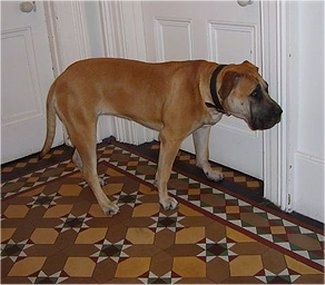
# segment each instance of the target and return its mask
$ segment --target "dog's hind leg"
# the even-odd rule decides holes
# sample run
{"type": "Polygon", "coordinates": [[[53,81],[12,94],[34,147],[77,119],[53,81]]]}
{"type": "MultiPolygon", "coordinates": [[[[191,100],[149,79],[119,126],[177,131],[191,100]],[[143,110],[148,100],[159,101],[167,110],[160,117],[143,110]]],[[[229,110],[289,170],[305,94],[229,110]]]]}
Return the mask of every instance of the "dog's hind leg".
{"type": "MultiPolygon", "coordinates": [[[[81,172],[82,170],[83,164],[77,149],[75,148],[72,158],[72,159],[75,164],[79,169],[81,172]]],[[[105,185],[105,181],[104,178],[99,177],[99,181],[101,186],[104,186],[105,185]]]]}
{"type": "Polygon", "coordinates": [[[217,182],[218,181],[222,180],[224,178],[223,174],[219,171],[212,168],[208,160],[209,158],[209,137],[211,126],[203,126],[195,131],[194,133],[193,131],[193,138],[196,154],[196,163],[198,167],[202,168],[203,171],[207,177],[209,179],[217,182]]]}
{"type": "Polygon", "coordinates": [[[97,164],[96,141],[96,127],[91,125],[87,126],[83,125],[82,130],[82,137],[79,132],[75,130],[77,129],[70,125],[68,129],[71,140],[76,149],[73,155],[73,160],[80,169],[82,173],[84,178],[93,192],[98,202],[104,213],[108,215],[112,215],[116,214],[119,210],[118,206],[114,202],[110,201],[103,191],[101,187],[100,182],[97,171],[97,164]]]}

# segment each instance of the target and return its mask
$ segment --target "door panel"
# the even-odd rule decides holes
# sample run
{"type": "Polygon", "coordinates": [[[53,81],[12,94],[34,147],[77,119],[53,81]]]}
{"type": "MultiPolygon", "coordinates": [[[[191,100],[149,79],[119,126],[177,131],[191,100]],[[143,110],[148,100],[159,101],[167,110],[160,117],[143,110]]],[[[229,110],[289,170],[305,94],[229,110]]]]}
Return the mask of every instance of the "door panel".
{"type": "Polygon", "coordinates": [[[34,50],[32,44],[32,40],[30,28],[23,28],[2,33],[2,44],[3,54],[2,67],[4,71],[2,77],[3,84],[2,93],[5,94],[19,94],[19,101],[17,102],[17,96],[4,96],[2,103],[2,126],[4,127],[26,119],[31,119],[42,114],[40,91],[36,84],[37,82],[37,73],[35,67],[35,62],[32,62],[35,58],[34,50]],[[21,88],[23,86],[26,88],[21,88]]]}
{"type": "MultiPolygon", "coordinates": [[[[205,59],[221,63],[240,63],[245,60],[249,60],[258,66],[261,66],[260,32],[260,10],[258,1],[254,1],[252,5],[245,7],[238,6],[237,1],[217,1],[205,2],[201,1],[167,2],[146,1],[142,3],[142,10],[144,22],[148,61],[161,61],[195,59],[205,59]]],[[[218,124],[212,128],[210,142],[210,159],[258,178],[263,178],[263,138],[261,132],[254,132],[250,130],[246,123],[236,118],[224,116],[218,124]]],[[[192,138],[188,138],[181,147],[193,153],[194,150],[192,138]]]]}
{"type": "MultiPolygon", "coordinates": [[[[1,41],[2,45],[1,58],[2,71],[1,76],[1,92],[2,96],[1,113],[1,127],[2,135],[1,139],[2,163],[34,153],[40,150],[44,141],[46,128],[45,105],[46,96],[50,85],[53,79],[52,65],[49,44],[44,13],[43,4],[38,2],[36,8],[28,13],[20,11],[20,2],[15,1],[1,2],[1,41]]],[[[56,143],[63,137],[58,135],[56,143]]]]}
{"type": "Polygon", "coordinates": [[[191,30],[191,24],[188,20],[184,19],[161,19],[157,18],[154,23],[156,39],[157,47],[158,59],[163,60],[167,58],[175,60],[182,60],[185,56],[192,59],[191,30]],[[175,48],[175,43],[178,43],[178,49],[175,48]]]}

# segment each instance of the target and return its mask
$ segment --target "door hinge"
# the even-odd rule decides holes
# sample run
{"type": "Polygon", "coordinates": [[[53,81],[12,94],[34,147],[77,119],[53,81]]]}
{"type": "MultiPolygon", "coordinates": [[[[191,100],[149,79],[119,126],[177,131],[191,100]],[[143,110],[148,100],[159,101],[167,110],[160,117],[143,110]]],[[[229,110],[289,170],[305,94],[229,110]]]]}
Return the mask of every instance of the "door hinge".
{"type": "Polygon", "coordinates": [[[287,206],[291,206],[292,199],[291,198],[291,194],[287,194],[287,206]]]}

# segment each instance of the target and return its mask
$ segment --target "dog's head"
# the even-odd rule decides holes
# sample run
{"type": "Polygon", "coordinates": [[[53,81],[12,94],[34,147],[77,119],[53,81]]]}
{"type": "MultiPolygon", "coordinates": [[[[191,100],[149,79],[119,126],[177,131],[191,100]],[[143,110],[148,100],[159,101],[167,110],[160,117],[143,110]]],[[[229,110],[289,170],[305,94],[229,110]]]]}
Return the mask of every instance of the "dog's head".
{"type": "Polygon", "coordinates": [[[225,66],[218,76],[217,92],[223,107],[226,113],[245,120],[250,128],[253,130],[262,130],[271,128],[281,120],[282,109],[270,96],[268,92],[268,84],[261,76],[258,72],[258,67],[247,61],[245,61],[241,64],[237,65],[234,64],[225,66]]]}

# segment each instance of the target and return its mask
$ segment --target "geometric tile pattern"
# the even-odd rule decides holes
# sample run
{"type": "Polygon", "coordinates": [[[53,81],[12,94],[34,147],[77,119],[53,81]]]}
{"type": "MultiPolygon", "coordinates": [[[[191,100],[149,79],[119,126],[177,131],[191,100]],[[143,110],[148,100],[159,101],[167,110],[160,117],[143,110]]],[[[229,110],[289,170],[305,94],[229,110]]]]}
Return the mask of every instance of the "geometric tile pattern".
{"type": "MultiPolygon", "coordinates": [[[[302,224],[289,216],[239,198],[220,188],[217,183],[195,179],[191,174],[174,170],[169,183],[170,192],[179,202],[179,207],[172,211],[165,211],[158,205],[158,195],[153,183],[157,166],[155,161],[142,156],[121,144],[101,144],[98,149],[99,164],[98,169],[100,175],[105,175],[104,192],[120,205],[119,215],[108,217],[103,214],[80,174],[69,160],[58,161],[41,169],[33,159],[34,173],[25,173],[20,177],[13,177],[15,171],[11,169],[11,179],[2,182],[1,233],[1,283],[146,283],[194,283],[198,284],[209,283],[324,283],[324,236],[322,230],[302,224]]],[[[14,163],[22,168],[18,161],[14,163]]]]}
{"type": "MultiPolygon", "coordinates": [[[[235,170],[231,169],[219,164],[213,162],[213,168],[220,171],[224,174],[225,179],[227,182],[237,186],[242,186],[246,191],[249,190],[249,192],[255,192],[261,194],[263,190],[263,181],[257,179],[244,174],[235,170]]],[[[159,142],[155,141],[150,143],[143,144],[140,146],[127,145],[128,149],[132,150],[137,152],[146,153],[147,158],[153,158],[157,159],[159,154],[159,146],[160,148],[159,142]]],[[[176,158],[175,166],[182,166],[186,168],[190,168],[196,165],[195,155],[184,151],[179,151],[176,158]]]]}
{"type": "MultiPolygon", "coordinates": [[[[310,259],[324,267],[324,235],[320,229],[317,234],[312,230],[293,223],[273,213],[272,209],[265,210],[261,207],[255,206],[243,200],[226,193],[201,182],[197,181],[173,171],[169,185],[174,183],[178,184],[182,184],[181,187],[169,190],[169,193],[173,194],[175,198],[184,200],[212,214],[216,217],[228,222],[258,236],[258,237],[290,251],[293,251],[303,258],[310,259]],[[308,250],[306,244],[311,244],[308,250]]],[[[127,164],[123,166],[119,163],[119,167],[153,184],[152,175],[146,179],[145,175],[136,172],[134,167],[128,167],[127,164]]],[[[139,162],[144,160],[139,157],[139,162]]],[[[157,166],[151,162],[150,165],[157,166]]]]}

